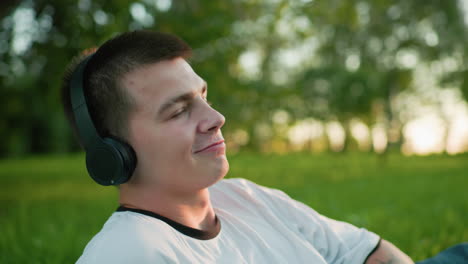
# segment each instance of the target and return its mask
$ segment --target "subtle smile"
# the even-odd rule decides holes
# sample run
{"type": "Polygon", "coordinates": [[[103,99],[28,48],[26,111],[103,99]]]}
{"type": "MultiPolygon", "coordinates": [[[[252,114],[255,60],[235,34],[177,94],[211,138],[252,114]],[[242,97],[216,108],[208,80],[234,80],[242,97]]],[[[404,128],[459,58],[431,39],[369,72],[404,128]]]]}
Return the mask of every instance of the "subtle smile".
{"type": "Polygon", "coordinates": [[[224,140],[220,140],[220,141],[214,143],[204,148],[194,152],[195,153],[204,152],[217,151],[223,148],[225,148],[224,140]]]}

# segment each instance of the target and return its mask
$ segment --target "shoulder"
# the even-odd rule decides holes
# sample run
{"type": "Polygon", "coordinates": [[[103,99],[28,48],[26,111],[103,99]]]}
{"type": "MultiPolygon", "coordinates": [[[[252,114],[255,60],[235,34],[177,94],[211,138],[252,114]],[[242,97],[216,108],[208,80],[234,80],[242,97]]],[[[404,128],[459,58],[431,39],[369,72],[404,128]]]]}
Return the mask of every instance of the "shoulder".
{"type": "Polygon", "coordinates": [[[286,195],[282,191],[275,189],[259,185],[249,180],[242,178],[230,178],[228,179],[224,179],[209,188],[214,191],[227,191],[234,192],[238,194],[251,195],[286,195]]]}
{"type": "Polygon", "coordinates": [[[222,180],[210,188],[215,192],[226,192],[241,195],[262,198],[285,199],[292,199],[286,194],[280,190],[260,185],[246,179],[240,178],[231,178],[222,180]]]}
{"type": "Polygon", "coordinates": [[[274,198],[276,196],[286,196],[283,192],[278,190],[262,186],[255,183],[246,179],[240,178],[231,178],[229,179],[225,179],[215,184],[214,186],[210,187],[210,191],[213,195],[218,196],[223,196],[223,198],[234,198],[239,199],[239,198],[251,200],[262,200],[270,198],[274,198]]]}
{"type": "Polygon", "coordinates": [[[210,188],[211,190],[218,191],[239,191],[246,188],[246,187],[251,188],[256,185],[256,184],[248,180],[241,178],[231,178],[227,179],[224,179],[218,182],[210,188]]]}
{"type": "Polygon", "coordinates": [[[229,179],[225,179],[210,187],[210,193],[212,202],[215,208],[226,208],[244,210],[252,210],[258,212],[263,210],[267,210],[273,213],[280,214],[285,214],[285,208],[291,203],[295,202],[283,192],[279,190],[259,185],[251,181],[240,178],[231,178],[229,179]]]}
{"type": "Polygon", "coordinates": [[[96,234],[86,247],[82,255],[77,263],[128,263],[136,261],[139,263],[153,263],[158,260],[162,261],[166,258],[170,258],[170,245],[171,237],[174,237],[173,232],[169,227],[160,221],[145,216],[130,212],[115,212],[108,220],[98,234],[96,234]]]}

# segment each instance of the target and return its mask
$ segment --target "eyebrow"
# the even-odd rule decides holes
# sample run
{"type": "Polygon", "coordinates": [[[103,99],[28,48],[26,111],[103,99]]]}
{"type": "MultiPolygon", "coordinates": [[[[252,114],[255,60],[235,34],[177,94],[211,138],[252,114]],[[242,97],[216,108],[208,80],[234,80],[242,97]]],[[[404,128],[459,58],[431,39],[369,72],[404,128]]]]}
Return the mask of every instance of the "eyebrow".
{"type": "MultiPolygon", "coordinates": [[[[196,91],[192,91],[192,92],[185,93],[174,97],[165,102],[159,109],[158,114],[159,115],[161,115],[170,108],[174,105],[181,102],[191,102],[196,95],[196,91]]],[[[207,84],[205,81],[200,93],[204,94],[207,90],[207,84]]]]}

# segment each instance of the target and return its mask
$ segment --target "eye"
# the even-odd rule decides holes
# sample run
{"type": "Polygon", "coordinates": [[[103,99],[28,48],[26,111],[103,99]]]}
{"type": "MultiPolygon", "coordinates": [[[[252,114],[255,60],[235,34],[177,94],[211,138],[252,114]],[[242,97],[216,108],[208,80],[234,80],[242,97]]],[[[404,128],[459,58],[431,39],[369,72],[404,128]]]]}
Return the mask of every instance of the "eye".
{"type": "Polygon", "coordinates": [[[185,106],[181,108],[176,112],[176,113],[171,116],[171,119],[179,117],[181,115],[187,111],[187,107],[185,106]]]}

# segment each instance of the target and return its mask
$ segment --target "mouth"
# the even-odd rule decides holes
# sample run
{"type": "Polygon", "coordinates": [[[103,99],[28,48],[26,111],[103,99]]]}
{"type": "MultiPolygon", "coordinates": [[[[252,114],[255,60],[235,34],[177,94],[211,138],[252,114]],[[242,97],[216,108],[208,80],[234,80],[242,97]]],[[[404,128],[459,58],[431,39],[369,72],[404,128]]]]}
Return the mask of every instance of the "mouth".
{"type": "Polygon", "coordinates": [[[203,148],[194,152],[195,153],[197,153],[209,150],[214,149],[221,146],[222,145],[224,145],[224,140],[219,140],[221,141],[218,141],[203,148]]]}

